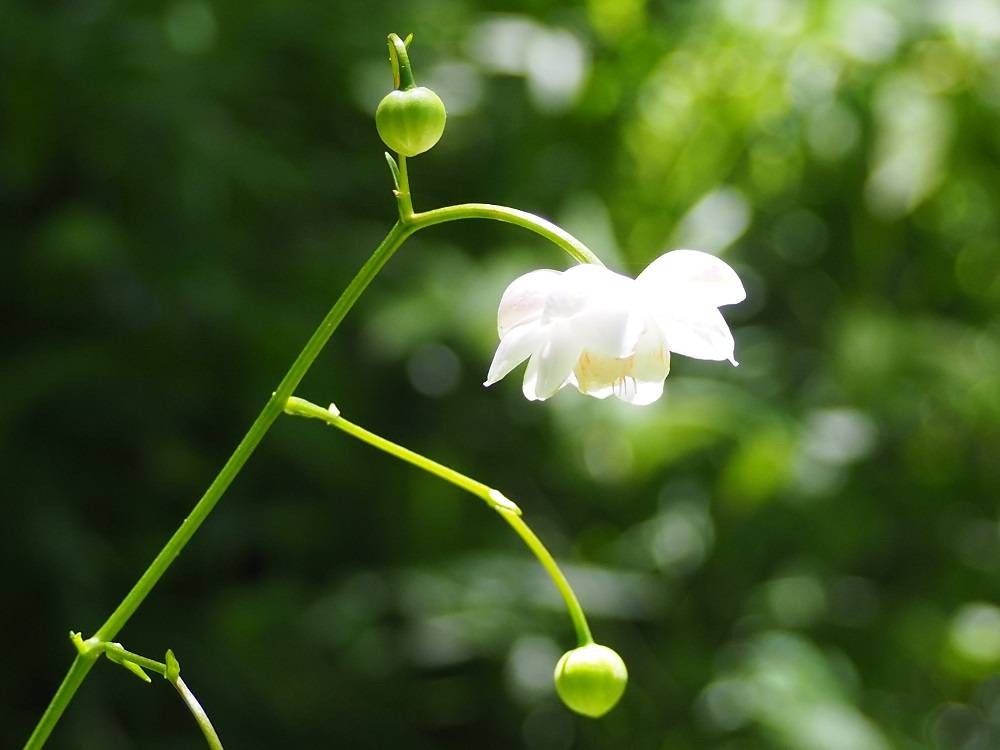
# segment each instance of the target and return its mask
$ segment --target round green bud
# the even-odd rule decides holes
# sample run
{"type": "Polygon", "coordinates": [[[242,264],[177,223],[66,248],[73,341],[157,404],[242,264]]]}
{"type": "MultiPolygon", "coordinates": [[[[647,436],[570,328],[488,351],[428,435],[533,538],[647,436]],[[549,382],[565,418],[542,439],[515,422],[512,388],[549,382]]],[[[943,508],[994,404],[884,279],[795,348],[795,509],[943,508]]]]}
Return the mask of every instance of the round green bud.
{"type": "Polygon", "coordinates": [[[424,87],[413,87],[408,89],[392,91],[381,100],[376,112],[376,127],[384,143],[391,149],[406,157],[411,157],[427,151],[437,143],[445,128],[446,112],[443,102],[433,91],[424,87]]]}
{"type": "Polygon", "coordinates": [[[612,709],[624,692],[628,677],[626,666],[618,654],[610,648],[593,643],[565,652],[555,667],[555,686],[558,694],[567,707],[576,712],[597,719],[612,709]]]}

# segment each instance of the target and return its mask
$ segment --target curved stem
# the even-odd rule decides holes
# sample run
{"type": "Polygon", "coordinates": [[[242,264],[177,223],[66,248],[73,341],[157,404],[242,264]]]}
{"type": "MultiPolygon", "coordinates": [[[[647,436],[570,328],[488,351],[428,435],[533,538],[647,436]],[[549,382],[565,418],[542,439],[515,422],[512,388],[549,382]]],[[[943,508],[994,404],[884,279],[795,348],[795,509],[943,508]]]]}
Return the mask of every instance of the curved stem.
{"type": "Polygon", "coordinates": [[[549,221],[528,212],[499,205],[476,203],[466,203],[413,214],[409,221],[413,226],[422,227],[463,219],[490,219],[519,226],[542,236],[554,243],[581,263],[590,263],[604,265],[597,255],[581,241],[560,227],[549,221]]]}
{"type": "Polygon", "coordinates": [[[547,572],[563,598],[577,635],[578,645],[582,646],[593,642],[591,632],[580,603],[567,579],[548,550],[521,517],[521,510],[499,491],[463,474],[367,430],[343,418],[333,405],[326,409],[298,397],[292,397],[288,401],[284,411],[291,415],[317,419],[404,461],[454,484],[483,500],[501,515],[520,537],[534,554],[547,572]]]}
{"type": "Polygon", "coordinates": [[[172,684],[179,694],[205,738],[210,750],[224,750],[220,739],[206,712],[190,689],[179,675],[179,666],[169,651],[167,658],[173,662],[173,671],[167,663],[160,662],[129,651],[115,643],[100,643],[97,648],[103,648],[105,655],[113,661],[120,664],[125,660],[158,674],[172,684]]]}
{"type": "Polygon", "coordinates": [[[502,517],[515,531],[532,551],[549,574],[565,601],[576,631],[579,647],[593,643],[593,638],[580,604],[570,584],[552,556],[544,545],[520,516],[510,513],[500,513],[502,517]]]}
{"type": "Polygon", "coordinates": [[[172,683],[197,723],[211,750],[224,750],[216,731],[205,711],[197,699],[181,678],[178,676],[172,683]]]}

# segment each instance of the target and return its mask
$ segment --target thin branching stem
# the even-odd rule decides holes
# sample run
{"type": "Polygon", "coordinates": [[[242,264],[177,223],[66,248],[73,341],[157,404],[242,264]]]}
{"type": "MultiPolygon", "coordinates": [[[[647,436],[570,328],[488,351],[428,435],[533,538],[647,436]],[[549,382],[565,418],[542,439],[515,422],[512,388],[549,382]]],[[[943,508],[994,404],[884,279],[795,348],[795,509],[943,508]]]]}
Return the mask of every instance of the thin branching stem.
{"type": "MultiPolygon", "coordinates": [[[[110,642],[115,638],[212,511],[282,411],[297,387],[338,326],[377,274],[408,237],[421,229],[438,224],[464,219],[490,219],[520,226],[551,241],[579,262],[604,264],[585,244],[553,223],[532,214],[508,207],[471,203],[440,208],[420,213],[413,213],[406,161],[401,156],[399,166],[399,188],[397,192],[400,218],[334,304],[294,361],[243,438],[204,494],[128,593],[93,636],[99,641],[110,642]]],[[[96,660],[94,656],[79,652],[24,747],[28,750],[41,749],[96,660]]]]}

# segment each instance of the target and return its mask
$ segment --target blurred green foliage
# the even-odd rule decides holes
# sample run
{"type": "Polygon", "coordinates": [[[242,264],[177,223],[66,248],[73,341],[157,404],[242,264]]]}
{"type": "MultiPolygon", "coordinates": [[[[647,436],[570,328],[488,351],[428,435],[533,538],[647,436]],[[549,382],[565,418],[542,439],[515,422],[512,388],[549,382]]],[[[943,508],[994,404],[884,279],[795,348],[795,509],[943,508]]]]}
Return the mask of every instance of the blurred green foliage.
{"type": "MultiPolygon", "coordinates": [[[[566,267],[557,250],[513,228],[481,223],[432,228],[407,243],[341,329],[300,392],[315,401],[335,400],[347,417],[501,488],[519,503],[575,582],[598,637],[625,657],[632,679],[621,705],[599,723],[572,716],[554,698],[550,670],[573,636],[554,589],[507,529],[474,499],[316,424],[281,419],[208,523],[120,637],[127,648],[156,657],[170,646],[229,747],[641,749],[984,750],[1000,746],[1000,317],[1000,7],[995,0],[657,1],[367,3],[27,1],[0,4],[0,244],[3,248],[0,454],[6,483],[0,725],[10,747],[23,742],[72,657],[66,630],[92,631],[120,599],[220,466],[314,325],[393,220],[395,205],[371,114],[389,85],[384,35],[414,31],[417,80],[436,89],[450,109],[444,141],[410,166],[417,209],[474,199],[509,204],[559,219],[621,270],[635,273],[666,249],[685,246],[721,253],[747,280],[749,301],[730,310],[740,368],[676,358],[663,400],[642,411],[565,392],[546,404],[524,402],[516,381],[480,387],[495,341],[494,308],[506,283],[534,266],[566,267]]],[[[102,664],[84,686],[50,743],[53,748],[196,748],[197,730],[166,684],[144,685],[102,664]]]]}

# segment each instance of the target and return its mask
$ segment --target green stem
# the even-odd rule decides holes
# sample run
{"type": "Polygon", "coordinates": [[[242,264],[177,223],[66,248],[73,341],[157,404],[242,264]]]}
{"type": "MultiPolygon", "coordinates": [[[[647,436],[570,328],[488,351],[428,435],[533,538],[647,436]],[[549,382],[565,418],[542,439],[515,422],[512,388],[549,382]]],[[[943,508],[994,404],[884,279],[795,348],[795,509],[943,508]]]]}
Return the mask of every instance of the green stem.
{"type": "MultiPolygon", "coordinates": [[[[273,423],[282,412],[283,407],[344,317],[390,257],[414,230],[397,223],[359,271],[307,342],[249,430],[194,508],[119,605],[93,636],[100,641],[111,641],[130,618],[210,513],[273,423]]],[[[94,659],[78,655],[25,746],[25,750],[36,750],[42,747],[81,683],[93,665],[94,659]]]]}
{"type": "Polygon", "coordinates": [[[97,654],[91,655],[77,654],[53,697],[25,745],[25,750],[34,750],[42,747],[61,716],[85,678],[96,662],[97,654]]]}
{"type": "MultiPolygon", "coordinates": [[[[413,214],[405,162],[401,156],[400,193],[405,192],[406,198],[400,218],[335,303],[306,344],[243,438],[204,494],[129,592],[93,637],[100,641],[111,641],[128,621],[210,513],[282,411],[286,403],[342,320],[387,261],[410,235],[423,228],[441,223],[470,218],[491,219],[520,226],[548,239],[580,262],[603,264],[589,248],[569,233],[548,221],[529,213],[510,208],[485,204],[464,204],[413,214]]],[[[78,654],[25,745],[25,750],[37,750],[42,747],[94,663],[94,659],[78,654]]]]}
{"type": "Polygon", "coordinates": [[[290,397],[284,411],[291,415],[317,419],[381,450],[459,487],[488,503],[516,532],[535,555],[549,575],[563,598],[577,635],[578,645],[582,646],[593,642],[591,632],[580,603],[567,579],[548,550],[521,517],[521,510],[499,491],[465,475],[365,429],[343,418],[333,405],[326,409],[298,397],[290,397]]]}
{"type": "Polygon", "coordinates": [[[398,207],[401,223],[412,223],[414,213],[408,177],[407,158],[401,154],[397,154],[398,158],[399,180],[399,187],[396,193],[398,207]]]}
{"type": "Polygon", "coordinates": [[[103,650],[106,656],[113,661],[120,664],[124,659],[160,675],[174,686],[205,738],[210,750],[224,750],[221,741],[205,710],[190,689],[179,675],[179,666],[168,651],[168,659],[173,659],[174,670],[173,674],[166,663],[157,661],[124,649],[120,644],[103,642],[88,647],[99,651],[103,650]]]}
{"type": "Polygon", "coordinates": [[[97,631],[95,637],[103,641],[111,641],[132,615],[210,513],[282,410],[288,398],[299,384],[337,327],[379,271],[412,231],[397,223],[350,283],[298,355],[244,438],[190,514],[166,544],[121,603],[97,631]]]}
{"type": "Polygon", "coordinates": [[[584,646],[594,642],[591,633],[580,604],[571,586],[554,559],[545,546],[520,516],[509,513],[500,513],[502,517],[514,530],[531,550],[549,574],[565,601],[574,625],[579,646],[584,646]]]}
{"type": "Polygon", "coordinates": [[[154,672],[162,676],[166,676],[166,664],[127,650],[116,643],[104,643],[104,652],[107,658],[116,663],[121,664],[122,661],[127,661],[154,672]]]}
{"type": "Polygon", "coordinates": [[[215,729],[200,703],[179,675],[172,683],[191,713],[202,732],[211,750],[223,750],[222,744],[215,729]]]}
{"type": "Polygon", "coordinates": [[[516,225],[536,233],[556,244],[580,263],[590,263],[603,266],[603,262],[583,243],[568,232],[553,223],[528,212],[497,205],[476,203],[466,203],[414,214],[410,219],[411,224],[421,228],[437,224],[464,219],[489,219],[516,225]]]}

